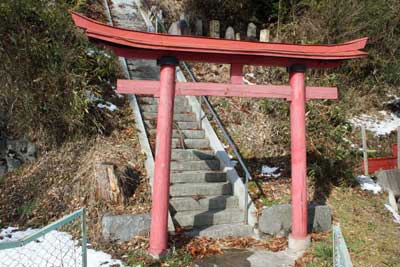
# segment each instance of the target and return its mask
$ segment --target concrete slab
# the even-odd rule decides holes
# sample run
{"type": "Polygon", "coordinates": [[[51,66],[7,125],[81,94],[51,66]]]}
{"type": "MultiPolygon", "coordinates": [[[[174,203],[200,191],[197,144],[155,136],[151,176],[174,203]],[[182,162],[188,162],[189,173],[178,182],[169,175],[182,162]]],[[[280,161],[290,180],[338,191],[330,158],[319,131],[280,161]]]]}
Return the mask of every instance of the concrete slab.
{"type": "Polygon", "coordinates": [[[293,267],[297,258],[302,255],[294,252],[290,250],[286,250],[278,252],[273,252],[264,250],[260,250],[244,249],[242,250],[232,249],[230,250],[225,250],[223,255],[216,255],[204,258],[194,263],[194,266],[199,267],[238,267],[236,266],[245,267],[293,267]]]}

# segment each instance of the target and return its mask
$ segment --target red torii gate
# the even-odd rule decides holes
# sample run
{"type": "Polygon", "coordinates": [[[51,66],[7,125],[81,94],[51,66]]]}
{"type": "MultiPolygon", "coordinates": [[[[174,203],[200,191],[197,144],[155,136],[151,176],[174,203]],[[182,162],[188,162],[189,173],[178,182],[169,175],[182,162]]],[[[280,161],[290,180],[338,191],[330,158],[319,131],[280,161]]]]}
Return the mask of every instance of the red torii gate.
{"type": "Polygon", "coordinates": [[[282,98],[290,101],[292,194],[292,232],[288,242],[290,247],[306,247],[309,241],[307,233],[307,205],[305,101],[309,99],[338,99],[337,87],[305,87],[304,74],[307,68],[331,68],[339,66],[344,60],[366,57],[368,53],[361,51],[366,45],[367,37],[336,45],[300,45],[276,43],[265,43],[183,36],[176,36],[134,31],[106,25],[72,12],[75,24],[84,30],[86,34],[92,41],[108,46],[119,56],[130,58],[157,59],[160,66],[160,81],[128,80],[117,80],[117,93],[154,95],[159,98],[155,160],[155,170],[152,200],[150,243],[149,253],[155,256],[160,256],[166,251],[168,238],[168,214],[172,128],[174,104],[174,96],[182,95],[201,96],[231,96],[265,98],[282,98]],[[231,84],[202,83],[175,83],[175,74],[178,60],[231,64],[231,84]],[[287,67],[290,74],[289,86],[259,85],[251,86],[242,84],[242,69],[244,64],[287,67]]]}

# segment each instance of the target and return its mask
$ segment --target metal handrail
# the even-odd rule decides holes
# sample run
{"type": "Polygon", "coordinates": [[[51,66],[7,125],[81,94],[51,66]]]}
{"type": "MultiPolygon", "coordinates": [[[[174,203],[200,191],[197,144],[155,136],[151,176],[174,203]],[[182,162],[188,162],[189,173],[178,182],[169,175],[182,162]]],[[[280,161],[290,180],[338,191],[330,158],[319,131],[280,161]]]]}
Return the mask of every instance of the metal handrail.
{"type": "MultiPolygon", "coordinates": [[[[210,102],[206,96],[200,96],[200,107],[202,101],[203,101],[212,115],[223,135],[226,140],[231,148],[242,168],[245,174],[245,185],[244,216],[245,224],[249,223],[248,222],[248,184],[249,180],[253,180],[252,176],[244,162],[238,150],[236,145],[227,131],[218,115],[210,102]]],[[[185,69],[188,74],[189,74],[190,78],[193,82],[198,82],[194,75],[192,71],[186,62],[181,62],[185,69]]],[[[153,14],[156,19],[155,24],[156,22],[156,30],[160,29],[164,32],[168,32],[163,24],[159,22],[158,18],[158,14],[153,14]]],[[[148,3],[144,0],[143,2],[145,3],[147,9],[150,10],[148,3]]],[[[200,124],[202,119],[201,114],[199,114],[200,124]]],[[[199,112],[201,113],[201,109],[199,112]]]]}

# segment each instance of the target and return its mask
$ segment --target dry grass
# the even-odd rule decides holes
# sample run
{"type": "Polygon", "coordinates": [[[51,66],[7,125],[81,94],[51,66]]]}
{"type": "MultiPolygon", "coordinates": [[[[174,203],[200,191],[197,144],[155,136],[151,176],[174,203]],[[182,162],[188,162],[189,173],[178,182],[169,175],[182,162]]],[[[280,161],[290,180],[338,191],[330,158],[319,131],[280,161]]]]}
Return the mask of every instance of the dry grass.
{"type": "Polygon", "coordinates": [[[2,225],[16,225],[23,227],[42,226],[63,216],[81,207],[86,207],[88,215],[88,225],[89,239],[92,243],[100,240],[99,229],[101,216],[108,211],[115,214],[126,213],[144,213],[150,211],[150,189],[144,168],[144,156],[141,151],[134,125],[133,116],[130,109],[125,108],[119,111],[122,118],[119,122],[121,128],[115,131],[109,136],[99,136],[90,140],[83,139],[67,143],[57,149],[43,153],[35,163],[24,166],[18,170],[5,176],[1,184],[0,203],[0,217],[2,225]],[[96,185],[94,167],[100,163],[109,163],[115,166],[117,177],[122,180],[130,181],[133,192],[124,203],[114,204],[98,200],[95,195],[96,185]]]}

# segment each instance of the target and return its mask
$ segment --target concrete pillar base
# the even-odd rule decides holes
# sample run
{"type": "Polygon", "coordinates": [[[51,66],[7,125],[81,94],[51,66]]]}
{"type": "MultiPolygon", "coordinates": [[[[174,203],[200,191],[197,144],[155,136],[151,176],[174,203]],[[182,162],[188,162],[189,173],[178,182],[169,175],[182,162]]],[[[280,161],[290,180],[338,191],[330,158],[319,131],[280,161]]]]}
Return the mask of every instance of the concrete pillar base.
{"type": "Polygon", "coordinates": [[[311,242],[311,236],[309,235],[307,235],[305,239],[295,239],[290,233],[288,240],[288,246],[290,250],[297,252],[305,252],[306,249],[310,246],[311,242]]]}
{"type": "Polygon", "coordinates": [[[163,253],[153,255],[150,251],[149,254],[148,254],[151,259],[158,262],[158,261],[162,261],[163,260],[171,255],[171,250],[169,249],[167,249],[162,252],[163,253]]]}

